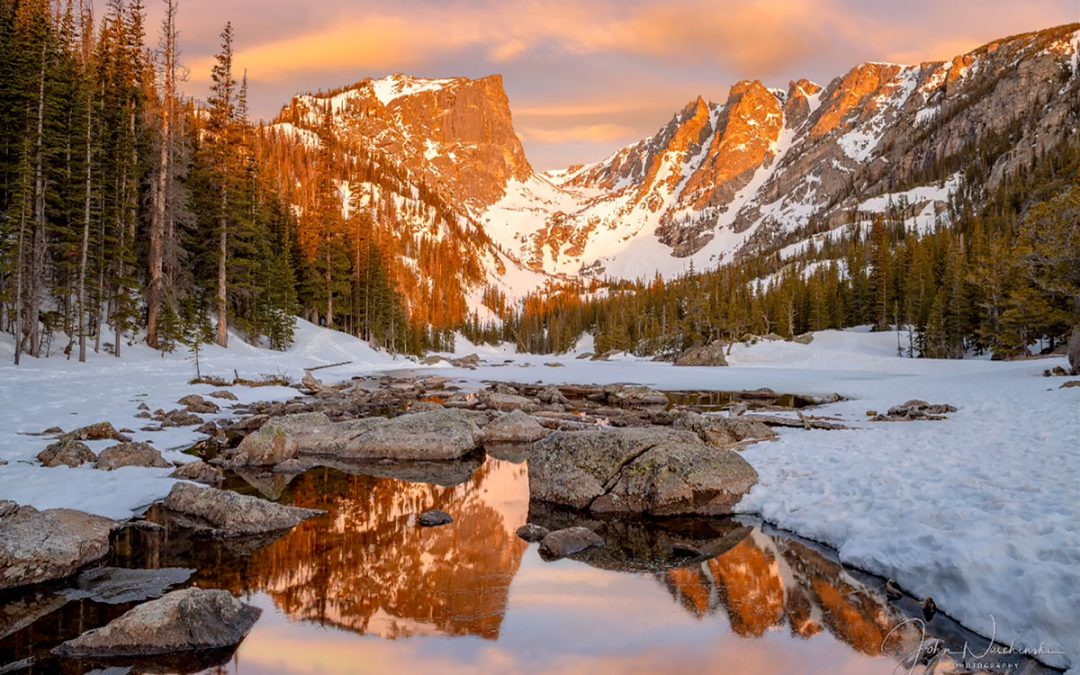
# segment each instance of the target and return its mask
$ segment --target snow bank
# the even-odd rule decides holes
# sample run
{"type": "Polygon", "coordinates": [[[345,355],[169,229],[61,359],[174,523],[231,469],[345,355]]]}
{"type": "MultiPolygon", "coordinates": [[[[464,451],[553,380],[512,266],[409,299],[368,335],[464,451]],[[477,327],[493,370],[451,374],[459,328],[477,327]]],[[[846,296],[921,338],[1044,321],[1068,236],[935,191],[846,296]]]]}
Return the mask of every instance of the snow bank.
{"type": "MultiPolygon", "coordinates": [[[[215,387],[187,384],[195,375],[194,362],[184,347],[164,357],[144,345],[122,346],[122,358],[89,352],[87,364],[67,359],[59,352],[41,360],[24,356],[21,367],[12,365],[13,341],[8,333],[0,336],[0,445],[0,458],[9,463],[0,467],[0,497],[40,508],[68,507],[115,518],[126,518],[167,493],[174,481],[166,477],[171,470],[130,468],[107,472],[84,466],[76,469],[40,467],[34,456],[54,439],[31,435],[56,425],[68,430],[103,420],[135,431],[129,434],[134,440],[150,442],[171,462],[192,461],[192,457],[180,452],[203,436],[194,432],[194,427],[168,428],[158,432],[138,431],[152,421],[135,417],[142,402],[152,410],[178,408],[177,400],[188,393],[210,394],[215,387]]],[[[281,353],[255,347],[231,334],[229,349],[207,344],[200,355],[201,372],[232,379],[234,372],[252,380],[263,375],[281,375],[298,380],[304,368],[350,360],[351,364],[318,373],[326,380],[345,379],[354,374],[416,365],[413,361],[374,350],[368,344],[346,334],[322,328],[298,318],[294,346],[281,353]]],[[[257,387],[228,387],[243,402],[289,399],[297,394],[295,388],[257,387]]],[[[228,416],[227,401],[216,401],[223,409],[220,415],[205,416],[206,420],[228,416]]],[[[111,441],[88,442],[96,453],[111,445],[111,441]]]]}

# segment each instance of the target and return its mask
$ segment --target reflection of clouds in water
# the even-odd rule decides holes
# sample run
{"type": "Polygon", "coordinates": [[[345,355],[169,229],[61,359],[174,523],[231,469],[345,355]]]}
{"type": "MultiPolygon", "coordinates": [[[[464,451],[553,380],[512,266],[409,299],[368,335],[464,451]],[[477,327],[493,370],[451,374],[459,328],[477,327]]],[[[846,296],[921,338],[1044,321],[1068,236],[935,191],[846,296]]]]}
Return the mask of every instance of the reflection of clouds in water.
{"type": "MultiPolygon", "coordinates": [[[[255,630],[241,646],[238,671],[247,675],[269,673],[325,673],[332,675],[361,672],[432,673],[451,675],[470,673],[563,673],[591,675],[598,673],[777,673],[869,675],[891,673],[894,663],[886,659],[871,660],[829,640],[792,640],[786,635],[773,632],[758,640],[731,639],[717,620],[699,622],[674,606],[656,584],[650,583],[655,599],[664,602],[669,609],[649,614],[654,605],[646,600],[645,607],[631,613],[620,605],[609,609],[595,603],[592,612],[560,610],[550,616],[551,622],[520,633],[508,620],[497,642],[469,639],[360,640],[348,633],[322,630],[312,625],[291,626],[280,615],[255,630]],[[586,624],[595,624],[595,632],[622,638],[607,644],[601,641],[579,645],[562,641],[559,632],[546,630],[567,620],[577,629],[586,624]]],[[[512,603],[512,617],[519,609],[512,603]]]]}

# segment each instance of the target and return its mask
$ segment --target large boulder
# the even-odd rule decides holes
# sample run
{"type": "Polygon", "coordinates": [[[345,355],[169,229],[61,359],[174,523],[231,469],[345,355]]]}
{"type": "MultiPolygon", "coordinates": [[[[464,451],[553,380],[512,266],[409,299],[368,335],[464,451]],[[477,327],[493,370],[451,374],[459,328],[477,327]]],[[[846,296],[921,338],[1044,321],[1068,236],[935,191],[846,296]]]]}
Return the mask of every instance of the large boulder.
{"type": "Polygon", "coordinates": [[[728,365],[725,353],[725,344],[720,341],[715,341],[707,345],[701,345],[690,347],[678,355],[674,363],[677,366],[710,366],[715,367],[728,365]]]}
{"type": "MultiPolygon", "coordinates": [[[[419,413],[402,415],[388,420],[381,420],[369,429],[353,433],[344,443],[333,449],[336,457],[347,459],[445,460],[459,458],[478,448],[484,440],[480,429],[465,412],[458,410],[440,409],[419,413]]],[[[314,449],[311,454],[318,454],[320,450],[314,449]]]]}
{"type": "Polygon", "coordinates": [[[530,443],[544,437],[548,432],[536,420],[520,410],[515,410],[513,412],[501,416],[487,425],[484,429],[484,439],[486,443],[530,443]]]}
{"type": "Polygon", "coordinates": [[[91,630],[57,647],[53,652],[62,656],[99,657],[149,655],[229,647],[236,644],[245,637],[260,615],[261,610],[242,603],[227,591],[189,588],[171,592],[159,598],[137,606],[101,628],[91,630]]]}
{"type": "Polygon", "coordinates": [[[296,414],[273,418],[267,421],[257,430],[244,437],[229,463],[238,466],[262,466],[273,465],[296,457],[301,440],[306,443],[318,442],[325,438],[333,424],[327,416],[320,412],[296,414]]]}
{"type": "Polygon", "coordinates": [[[673,427],[677,429],[686,429],[694,432],[709,445],[720,448],[732,448],[745,441],[750,441],[775,438],[777,434],[771,428],[759,421],[744,416],[729,417],[688,412],[674,421],[673,427]]]}
{"type": "Polygon", "coordinates": [[[20,507],[9,501],[0,501],[0,590],[67,577],[83,566],[104,557],[109,552],[109,536],[120,525],[111,519],[67,509],[53,509],[40,511],[29,506],[20,507]]]}
{"type": "Polygon", "coordinates": [[[210,487],[198,487],[190,483],[176,483],[164,501],[164,508],[179,519],[181,524],[222,537],[254,535],[288,530],[304,520],[326,513],[320,510],[306,509],[282,505],[262,499],[210,487]]]}
{"type": "Polygon", "coordinates": [[[554,433],[533,446],[530,458],[530,494],[533,499],[596,512],[658,515],[726,515],[757,481],[757,473],[737,452],[707,446],[695,433],[683,430],[641,427],[554,433]]]}
{"type": "MultiPolygon", "coordinates": [[[[460,458],[478,447],[484,439],[480,429],[465,412],[437,408],[388,419],[378,417],[332,422],[323,413],[304,413],[271,419],[257,431],[247,436],[227,462],[231,466],[269,466],[297,458],[328,458],[347,461],[368,460],[444,460],[460,458]]],[[[314,466],[321,462],[308,462],[314,466]]]]}
{"type": "Polygon", "coordinates": [[[163,459],[160,452],[147,443],[141,442],[124,442],[103,450],[97,458],[96,468],[102,470],[112,470],[123,467],[130,466],[149,468],[169,468],[173,465],[163,459]]]}
{"type": "Polygon", "coordinates": [[[49,445],[37,455],[37,459],[46,467],[54,467],[61,466],[76,467],[88,462],[93,462],[98,458],[85,443],[75,440],[61,440],[49,445]]]}

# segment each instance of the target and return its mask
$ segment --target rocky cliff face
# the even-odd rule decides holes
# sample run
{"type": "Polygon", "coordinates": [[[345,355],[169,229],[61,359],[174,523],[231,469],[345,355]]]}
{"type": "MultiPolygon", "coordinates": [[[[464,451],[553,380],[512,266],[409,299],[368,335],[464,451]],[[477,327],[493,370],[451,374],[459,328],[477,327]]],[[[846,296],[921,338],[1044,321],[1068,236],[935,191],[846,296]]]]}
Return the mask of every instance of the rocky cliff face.
{"type": "Polygon", "coordinates": [[[990,164],[989,189],[1027,164],[1042,150],[1060,142],[1078,123],[1080,25],[1075,24],[999,40],[947,61],[909,65],[862,63],[823,87],[803,79],[790,83],[786,91],[770,90],[758,82],[741,82],[732,87],[723,105],[699,99],[681,111],[655,135],[621,150],[602,162],[512,182],[508,194],[482,215],[487,233],[509,250],[515,250],[535,268],[553,272],[631,277],[680,274],[692,264],[700,270],[738,256],[773,249],[799,231],[821,230],[852,222],[866,222],[875,213],[902,204],[911,227],[931,228],[954,190],[960,186],[965,163],[976,157],[990,164]],[[557,237],[549,225],[558,221],[557,237]]]}
{"type": "Polygon", "coordinates": [[[532,172],[519,139],[514,132],[508,100],[503,88],[501,76],[496,75],[476,80],[462,78],[430,80],[397,75],[377,80],[366,80],[335,93],[299,96],[279,115],[278,124],[289,124],[317,131],[328,130],[339,140],[363,144],[382,153],[410,171],[419,174],[429,185],[441,187],[454,203],[475,208],[486,207],[502,196],[506,183],[512,179],[525,180],[532,172]]]}

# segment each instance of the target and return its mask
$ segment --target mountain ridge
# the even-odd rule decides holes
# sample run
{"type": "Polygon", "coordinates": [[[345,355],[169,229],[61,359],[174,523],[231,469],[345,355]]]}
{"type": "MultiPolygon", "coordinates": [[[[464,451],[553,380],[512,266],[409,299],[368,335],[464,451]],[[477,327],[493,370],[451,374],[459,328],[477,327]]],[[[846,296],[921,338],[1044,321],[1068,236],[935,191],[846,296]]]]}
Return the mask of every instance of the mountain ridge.
{"type": "MultiPolygon", "coordinates": [[[[401,75],[364,80],[332,93],[295,96],[268,128],[309,147],[316,137],[349,147],[362,147],[381,163],[398,165],[412,183],[439,195],[458,220],[484,236],[458,242],[458,255],[485,270],[460,284],[469,310],[491,319],[522,296],[568,280],[672,276],[776,249],[803,230],[808,236],[854,222],[868,225],[874,214],[903,202],[910,228],[932,228],[960,183],[966,158],[990,162],[995,185],[1075,128],[1080,23],[998,39],[949,60],[910,65],[866,62],[822,85],[804,79],[792,80],[785,90],[771,89],[758,80],[734,83],[722,104],[696,96],[653,135],[619,149],[601,161],[555,171],[534,171],[513,128],[512,111],[500,77],[427,79],[401,75]],[[955,165],[950,175],[928,175],[928,166],[955,165]]],[[[418,228],[397,223],[387,229],[414,238],[418,228]]],[[[351,181],[346,162],[334,170],[341,185],[351,181]]],[[[407,263],[420,281],[429,276],[419,263],[407,263]]],[[[415,196],[402,194],[399,207],[415,196]]]]}

